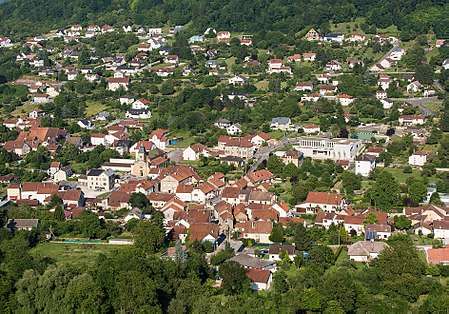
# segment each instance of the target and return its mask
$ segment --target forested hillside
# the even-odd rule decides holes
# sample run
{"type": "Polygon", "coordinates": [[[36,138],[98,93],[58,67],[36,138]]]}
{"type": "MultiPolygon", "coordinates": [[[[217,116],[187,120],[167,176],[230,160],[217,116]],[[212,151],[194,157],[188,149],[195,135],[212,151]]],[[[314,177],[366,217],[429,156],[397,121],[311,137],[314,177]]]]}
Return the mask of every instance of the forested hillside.
{"type": "Polygon", "coordinates": [[[323,31],[329,31],[329,20],[336,22],[345,22],[353,20],[357,17],[365,17],[368,26],[384,28],[395,24],[401,31],[401,35],[406,41],[421,33],[427,33],[431,28],[440,37],[449,37],[449,4],[444,0],[385,0],[381,1],[359,0],[315,0],[311,1],[301,0],[251,0],[242,2],[237,0],[170,0],[166,1],[156,0],[12,0],[0,5],[0,34],[4,36],[19,37],[52,29],[74,23],[117,24],[132,23],[158,26],[190,23],[190,30],[197,31],[210,27],[235,31],[257,32],[271,30],[276,30],[288,33],[300,31],[308,26],[318,27],[323,31]]]}

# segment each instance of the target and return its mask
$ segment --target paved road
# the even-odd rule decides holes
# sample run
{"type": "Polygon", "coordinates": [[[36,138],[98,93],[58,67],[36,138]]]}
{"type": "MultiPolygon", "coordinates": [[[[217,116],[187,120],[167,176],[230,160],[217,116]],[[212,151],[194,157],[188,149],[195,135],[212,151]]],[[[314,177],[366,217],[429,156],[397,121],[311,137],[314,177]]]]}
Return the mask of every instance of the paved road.
{"type": "Polygon", "coordinates": [[[268,159],[271,153],[284,147],[298,142],[296,138],[291,138],[288,136],[279,140],[276,144],[271,146],[261,147],[255,154],[253,158],[254,162],[253,164],[248,171],[249,172],[255,171],[260,163],[264,162],[262,161],[268,159]]]}
{"type": "Polygon", "coordinates": [[[435,116],[436,112],[433,111],[422,105],[422,104],[429,103],[441,103],[443,102],[436,97],[427,97],[425,98],[392,98],[393,101],[403,101],[408,103],[420,109],[421,112],[426,116],[435,116]]]}
{"type": "Polygon", "coordinates": [[[445,91],[442,87],[439,81],[437,80],[433,80],[433,83],[437,90],[441,92],[441,93],[445,93],[445,91]]]}
{"type": "Polygon", "coordinates": [[[400,43],[398,42],[394,42],[393,45],[393,47],[380,58],[376,63],[380,63],[385,59],[389,57],[392,51],[400,46],[400,43]]]}

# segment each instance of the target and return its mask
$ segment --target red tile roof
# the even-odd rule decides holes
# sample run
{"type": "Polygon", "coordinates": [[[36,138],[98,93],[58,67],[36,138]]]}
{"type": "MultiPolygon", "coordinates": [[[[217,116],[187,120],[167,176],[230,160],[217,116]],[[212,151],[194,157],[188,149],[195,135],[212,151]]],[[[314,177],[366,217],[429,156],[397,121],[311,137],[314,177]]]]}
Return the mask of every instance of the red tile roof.
{"type": "Polygon", "coordinates": [[[344,198],[342,195],[338,194],[334,194],[326,192],[309,192],[307,198],[305,202],[307,203],[320,204],[339,206],[341,202],[344,198]]]}

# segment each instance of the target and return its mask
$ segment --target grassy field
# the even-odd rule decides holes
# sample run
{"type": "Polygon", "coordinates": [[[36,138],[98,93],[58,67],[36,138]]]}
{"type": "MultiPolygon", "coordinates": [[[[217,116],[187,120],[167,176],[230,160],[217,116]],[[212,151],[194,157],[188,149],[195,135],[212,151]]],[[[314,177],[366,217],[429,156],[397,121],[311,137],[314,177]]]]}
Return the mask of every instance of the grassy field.
{"type": "MultiPolygon", "coordinates": [[[[420,178],[421,176],[421,171],[415,168],[413,169],[412,173],[405,173],[403,172],[403,168],[387,168],[386,170],[390,172],[396,179],[399,183],[406,183],[407,179],[411,177],[420,178]]],[[[429,181],[433,181],[437,179],[435,177],[431,177],[430,176],[429,181]]]]}
{"type": "Polygon", "coordinates": [[[93,116],[94,116],[103,111],[107,109],[107,106],[97,101],[92,100],[89,100],[85,103],[87,103],[86,112],[86,116],[90,117],[93,116]]]}
{"type": "Polygon", "coordinates": [[[359,17],[354,21],[342,23],[335,24],[331,23],[331,32],[336,33],[347,33],[345,34],[352,33],[364,33],[359,27],[359,25],[365,22],[365,18],[361,17],[359,17]]]}
{"type": "Polygon", "coordinates": [[[441,102],[440,104],[436,103],[422,103],[422,105],[430,110],[435,112],[439,112],[442,106],[441,102]]]}
{"type": "Polygon", "coordinates": [[[93,245],[71,244],[47,243],[41,243],[30,251],[33,256],[51,259],[58,263],[63,263],[75,265],[85,264],[86,265],[91,265],[95,263],[97,258],[100,254],[110,254],[117,250],[123,250],[127,248],[127,246],[113,245],[93,245]]]}
{"type": "Polygon", "coordinates": [[[16,107],[16,109],[10,113],[14,116],[19,116],[28,115],[30,112],[39,107],[39,105],[34,103],[28,102],[26,104],[25,102],[22,106],[16,107]]]}
{"type": "Polygon", "coordinates": [[[260,81],[254,84],[258,90],[262,90],[267,91],[268,89],[268,82],[267,80],[263,80],[261,81],[260,81]]]}
{"type": "Polygon", "coordinates": [[[193,144],[194,144],[195,140],[194,136],[191,135],[189,131],[185,131],[179,130],[181,131],[175,131],[169,134],[171,139],[178,138],[183,138],[183,140],[173,145],[170,145],[171,148],[186,148],[193,144]]]}

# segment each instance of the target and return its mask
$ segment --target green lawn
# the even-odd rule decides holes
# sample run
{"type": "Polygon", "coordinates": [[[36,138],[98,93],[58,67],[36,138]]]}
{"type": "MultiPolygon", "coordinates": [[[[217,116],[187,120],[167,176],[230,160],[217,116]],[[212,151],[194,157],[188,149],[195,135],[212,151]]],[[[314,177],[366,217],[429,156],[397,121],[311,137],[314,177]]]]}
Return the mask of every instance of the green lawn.
{"type": "Polygon", "coordinates": [[[271,138],[272,138],[277,140],[283,137],[284,136],[284,132],[279,130],[274,130],[267,133],[271,138]]]}
{"type": "Polygon", "coordinates": [[[345,34],[352,33],[364,33],[358,26],[363,23],[365,22],[365,18],[361,17],[359,17],[354,21],[335,24],[331,23],[331,32],[336,33],[347,33],[345,34]],[[349,30],[348,28],[349,25],[349,30]]]}
{"type": "MultiPolygon", "coordinates": [[[[390,172],[396,179],[399,183],[406,183],[407,179],[411,177],[419,178],[421,175],[420,170],[414,167],[412,173],[405,173],[403,172],[403,168],[386,168],[386,170],[390,172]]],[[[431,177],[430,176],[429,181],[433,181],[437,179],[433,177],[431,177]]]]}
{"type": "Polygon", "coordinates": [[[103,111],[107,109],[107,107],[106,105],[99,102],[100,101],[89,100],[85,103],[87,103],[86,112],[86,116],[90,117],[93,116],[94,116],[103,111]]]}
{"type": "Polygon", "coordinates": [[[36,257],[49,258],[59,263],[63,263],[75,265],[85,264],[86,265],[91,265],[95,263],[97,257],[101,254],[109,254],[114,252],[117,250],[124,250],[129,246],[111,245],[102,244],[96,245],[70,244],[48,243],[42,243],[37,245],[38,246],[30,250],[30,254],[36,257]]]}
{"type": "Polygon", "coordinates": [[[442,106],[442,104],[441,103],[437,104],[439,103],[422,103],[422,105],[430,110],[435,112],[439,112],[442,106]]]}
{"type": "Polygon", "coordinates": [[[195,143],[195,138],[191,135],[189,131],[185,131],[179,130],[181,131],[175,131],[171,133],[170,133],[169,137],[172,139],[177,138],[182,138],[184,139],[176,144],[168,146],[172,148],[186,148],[195,143]]]}

